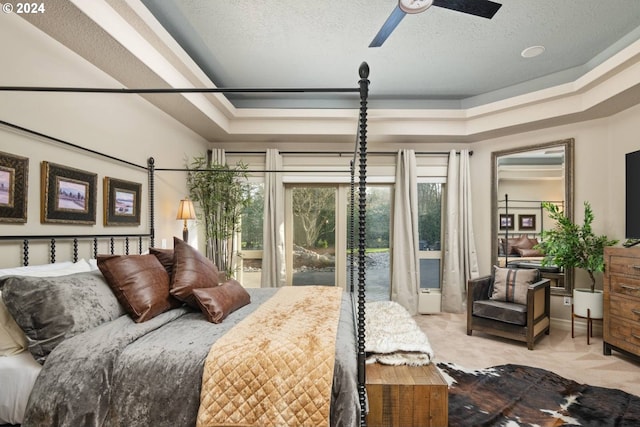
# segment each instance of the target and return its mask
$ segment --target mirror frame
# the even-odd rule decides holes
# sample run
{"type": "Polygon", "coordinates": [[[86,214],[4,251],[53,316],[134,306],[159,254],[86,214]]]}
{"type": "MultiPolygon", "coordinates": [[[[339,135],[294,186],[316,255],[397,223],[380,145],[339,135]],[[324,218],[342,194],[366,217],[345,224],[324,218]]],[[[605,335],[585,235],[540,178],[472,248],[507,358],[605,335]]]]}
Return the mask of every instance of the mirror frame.
{"type": "MultiPolygon", "coordinates": [[[[525,146],[492,152],[492,177],[491,196],[492,202],[491,213],[492,217],[491,224],[491,236],[492,240],[491,245],[491,258],[492,266],[497,265],[498,257],[498,249],[497,245],[498,237],[498,225],[497,162],[498,158],[502,156],[550,148],[563,147],[565,151],[565,171],[564,175],[565,183],[565,212],[566,216],[573,220],[574,216],[574,150],[575,140],[572,138],[550,142],[525,146]]],[[[551,287],[551,295],[571,296],[574,283],[574,275],[573,269],[569,269],[565,272],[564,287],[551,287]]]]}

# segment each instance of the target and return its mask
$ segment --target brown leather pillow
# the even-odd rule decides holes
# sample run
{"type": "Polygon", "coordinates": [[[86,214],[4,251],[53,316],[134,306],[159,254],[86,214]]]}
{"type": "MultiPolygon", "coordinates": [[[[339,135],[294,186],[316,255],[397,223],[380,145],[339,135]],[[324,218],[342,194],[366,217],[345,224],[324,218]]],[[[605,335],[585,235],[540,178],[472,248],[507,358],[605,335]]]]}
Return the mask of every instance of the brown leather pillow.
{"type": "Polygon", "coordinates": [[[200,288],[209,288],[218,286],[218,271],[215,265],[211,261],[181,239],[174,237],[174,259],[173,274],[170,293],[176,298],[195,308],[199,308],[194,296],[192,290],[200,288]]]}
{"type": "Polygon", "coordinates": [[[170,249],[149,248],[149,253],[157,257],[160,262],[168,273],[170,278],[172,277],[174,261],[174,250],[170,249]]]}
{"type": "Polygon", "coordinates": [[[521,257],[539,257],[543,256],[543,254],[540,250],[531,248],[532,249],[529,249],[517,248],[517,251],[521,257]]]}
{"type": "Polygon", "coordinates": [[[118,300],[135,322],[139,323],[150,319],[176,306],[176,302],[171,297],[169,293],[169,277],[165,269],[154,255],[98,255],[97,260],[98,267],[118,300]]]}
{"type": "Polygon", "coordinates": [[[209,322],[216,323],[220,323],[232,312],[250,303],[250,296],[240,283],[233,279],[231,279],[217,287],[194,289],[193,292],[198,305],[209,322]]]}
{"type": "Polygon", "coordinates": [[[517,248],[524,249],[530,249],[535,245],[531,241],[525,234],[521,236],[516,238],[512,238],[508,239],[508,246],[507,250],[509,255],[518,255],[517,248]]]}

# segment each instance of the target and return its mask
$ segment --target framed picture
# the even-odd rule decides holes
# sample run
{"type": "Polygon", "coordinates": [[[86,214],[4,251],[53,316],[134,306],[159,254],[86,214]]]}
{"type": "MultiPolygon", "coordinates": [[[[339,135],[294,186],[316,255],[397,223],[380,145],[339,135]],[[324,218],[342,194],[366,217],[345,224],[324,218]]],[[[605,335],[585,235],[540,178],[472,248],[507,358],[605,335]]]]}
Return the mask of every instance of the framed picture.
{"type": "Polygon", "coordinates": [[[536,216],[534,215],[522,214],[524,215],[518,215],[519,225],[519,229],[522,230],[535,230],[536,226],[536,216]]]}
{"type": "Polygon", "coordinates": [[[125,226],[134,225],[140,225],[141,199],[141,184],[108,177],[104,177],[104,226],[116,226],[121,225],[125,226]]]}
{"type": "Polygon", "coordinates": [[[42,182],[41,197],[41,223],[61,223],[94,225],[96,221],[97,174],[80,170],[44,161],[41,165],[41,178],[42,182]]]}
{"type": "Polygon", "coordinates": [[[0,222],[21,223],[26,223],[27,219],[27,210],[28,170],[29,158],[17,156],[2,152],[0,152],[0,222]]]}
{"type": "Polygon", "coordinates": [[[500,214],[500,229],[504,230],[508,229],[509,230],[513,230],[514,228],[514,215],[512,214],[500,214]]]}

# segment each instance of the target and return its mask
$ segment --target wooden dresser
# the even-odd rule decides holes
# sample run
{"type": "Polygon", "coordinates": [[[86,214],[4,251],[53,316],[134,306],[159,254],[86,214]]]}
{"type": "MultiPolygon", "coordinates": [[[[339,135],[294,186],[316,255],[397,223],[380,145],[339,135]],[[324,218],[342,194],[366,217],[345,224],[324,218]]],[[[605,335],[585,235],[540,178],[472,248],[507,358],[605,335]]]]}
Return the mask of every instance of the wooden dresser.
{"type": "Polygon", "coordinates": [[[604,344],[603,351],[605,355],[610,355],[612,349],[640,357],[640,247],[628,248],[615,248],[611,247],[605,249],[604,302],[604,319],[603,340],[604,344]]]}

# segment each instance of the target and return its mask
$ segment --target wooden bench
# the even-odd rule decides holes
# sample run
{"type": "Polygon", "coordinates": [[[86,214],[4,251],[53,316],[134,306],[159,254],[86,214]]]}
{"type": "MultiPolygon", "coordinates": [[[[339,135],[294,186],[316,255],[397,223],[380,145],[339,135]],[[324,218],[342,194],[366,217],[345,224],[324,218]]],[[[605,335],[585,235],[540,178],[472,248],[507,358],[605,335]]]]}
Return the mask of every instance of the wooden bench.
{"type": "Polygon", "coordinates": [[[369,404],[369,412],[367,416],[367,426],[375,427],[446,427],[448,423],[448,385],[437,368],[434,364],[423,366],[392,366],[375,363],[366,366],[366,387],[369,404]]]}

